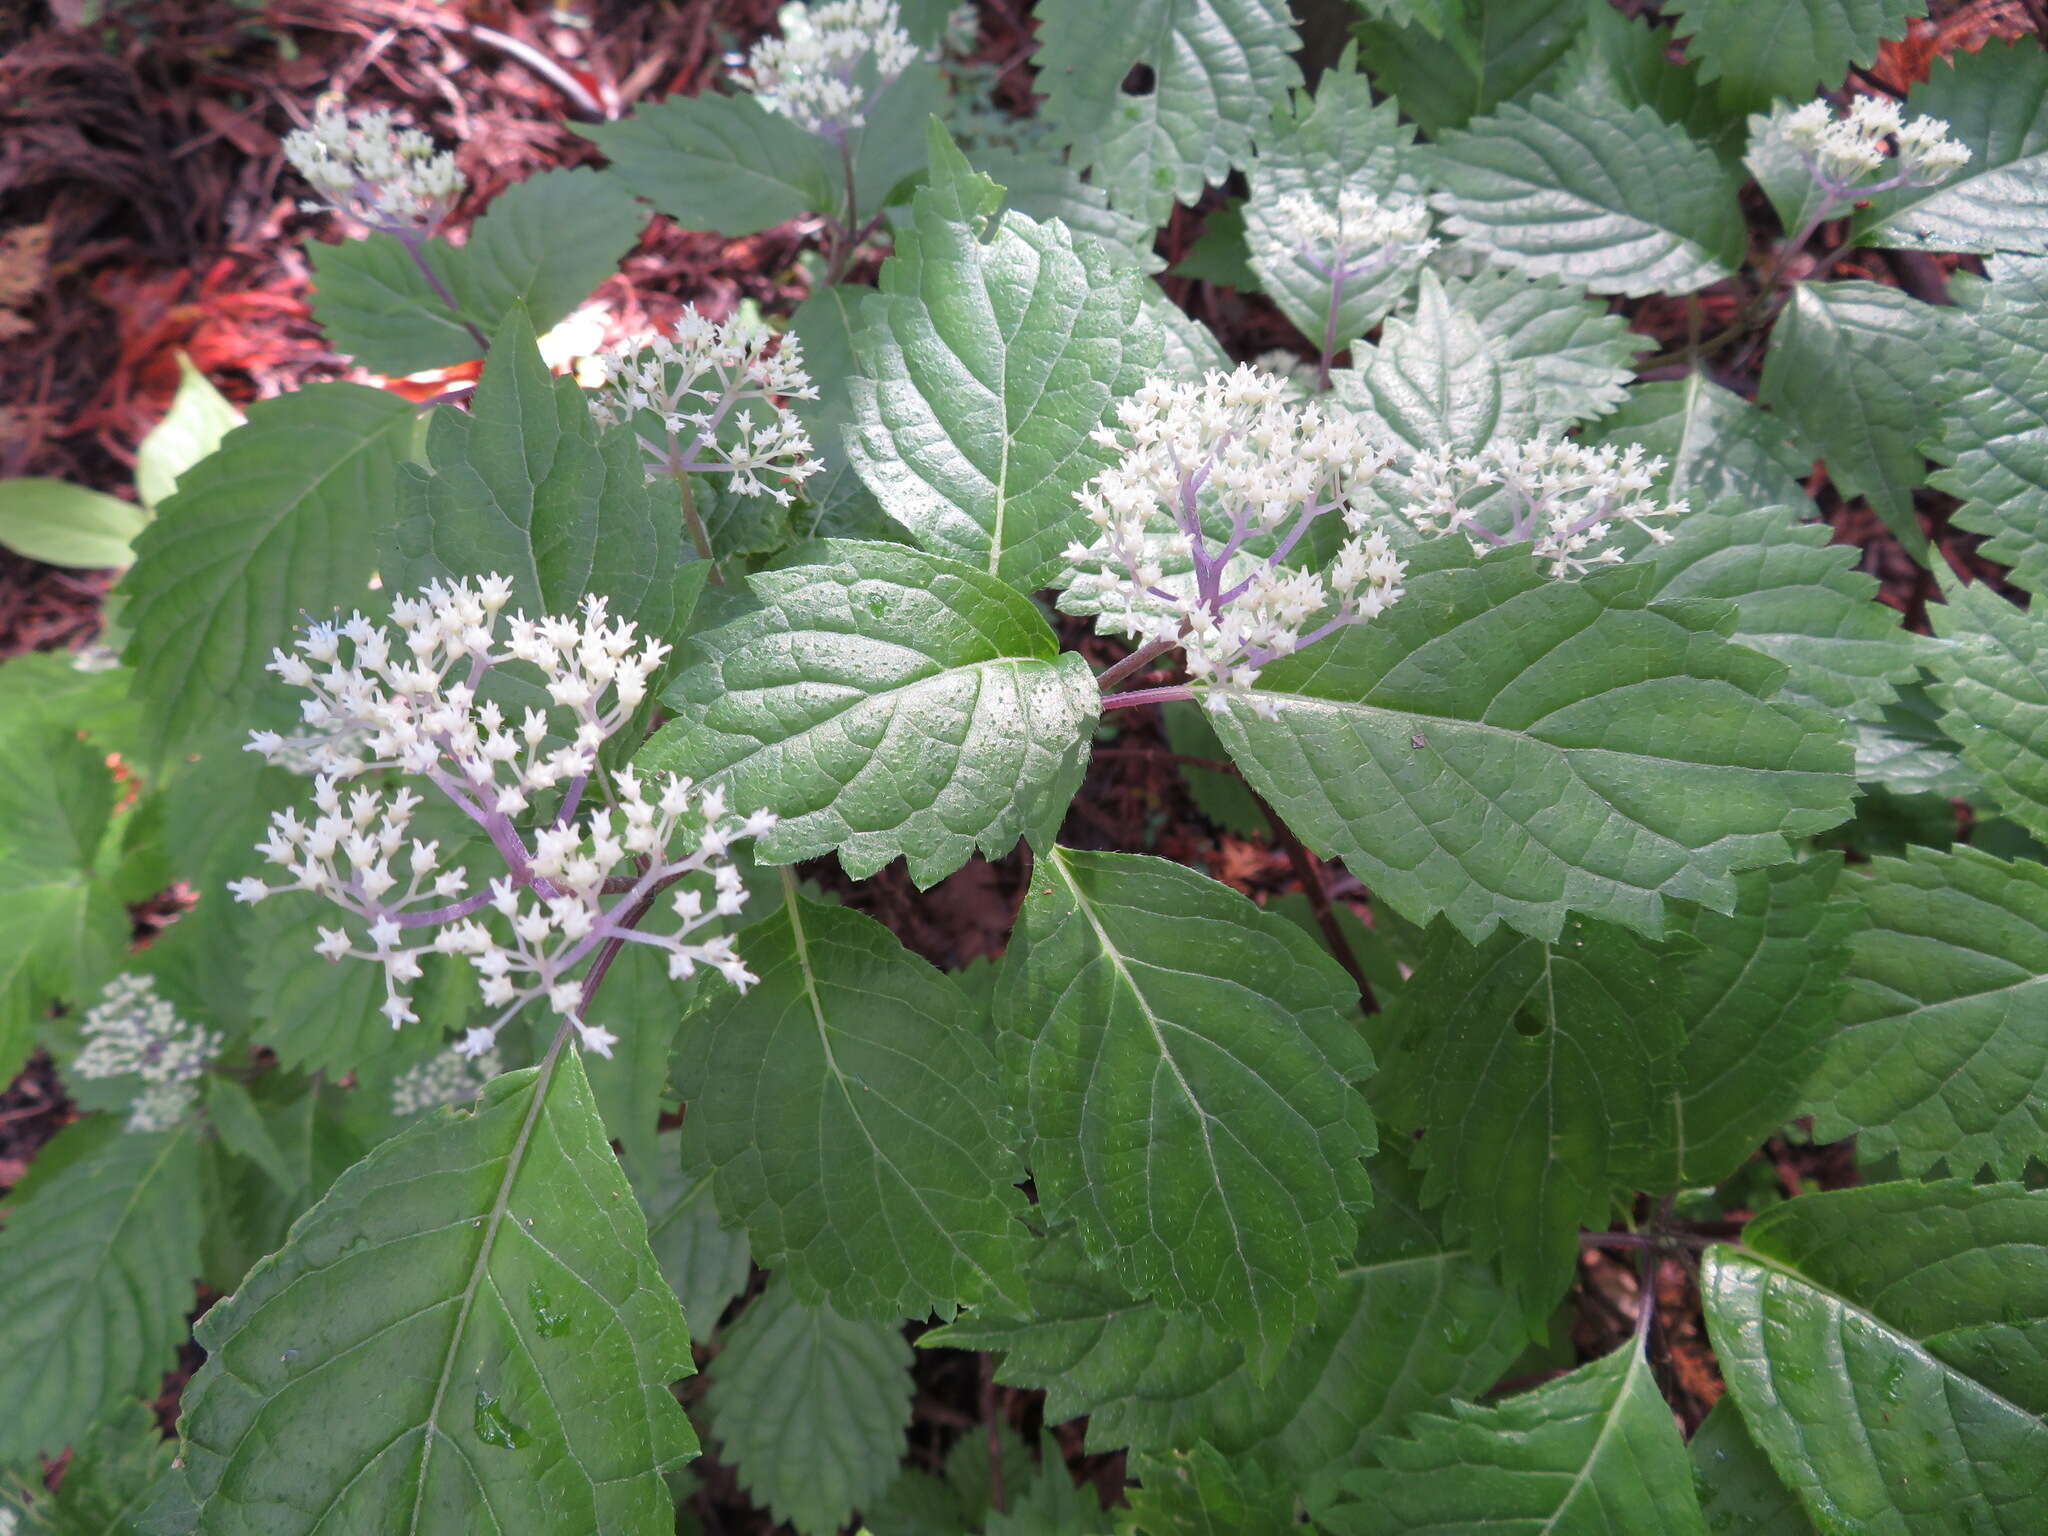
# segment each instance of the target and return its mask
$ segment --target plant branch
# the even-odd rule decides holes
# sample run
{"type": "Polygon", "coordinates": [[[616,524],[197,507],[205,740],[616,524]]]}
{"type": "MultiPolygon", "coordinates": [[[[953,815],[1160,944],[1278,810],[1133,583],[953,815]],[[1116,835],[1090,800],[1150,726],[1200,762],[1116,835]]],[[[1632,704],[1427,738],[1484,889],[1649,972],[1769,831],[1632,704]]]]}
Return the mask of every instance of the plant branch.
{"type": "Polygon", "coordinates": [[[1098,674],[1098,689],[1107,695],[1117,684],[1145,668],[1178,644],[1178,640],[1153,640],[1098,674]]]}

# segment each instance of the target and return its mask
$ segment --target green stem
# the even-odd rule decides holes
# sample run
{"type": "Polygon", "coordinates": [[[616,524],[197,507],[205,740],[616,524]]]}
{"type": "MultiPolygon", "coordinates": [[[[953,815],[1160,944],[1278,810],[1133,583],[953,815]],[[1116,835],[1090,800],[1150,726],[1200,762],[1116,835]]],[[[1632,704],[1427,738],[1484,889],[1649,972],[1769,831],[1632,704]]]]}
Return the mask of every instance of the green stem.
{"type": "Polygon", "coordinates": [[[680,488],[683,517],[694,547],[700,559],[710,563],[709,581],[714,584],[723,585],[723,578],[715,559],[708,533],[694,504],[694,495],[687,473],[678,472],[675,477],[680,488]]]}

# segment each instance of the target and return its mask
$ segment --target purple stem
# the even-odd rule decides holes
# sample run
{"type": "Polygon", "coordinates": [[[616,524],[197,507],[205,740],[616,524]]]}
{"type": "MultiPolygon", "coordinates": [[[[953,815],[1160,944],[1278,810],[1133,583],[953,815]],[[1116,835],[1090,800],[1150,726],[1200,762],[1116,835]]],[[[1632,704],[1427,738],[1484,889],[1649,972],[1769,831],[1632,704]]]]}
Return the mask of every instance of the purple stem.
{"type": "Polygon", "coordinates": [[[394,912],[387,914],[401,928],[425,927],[456,920],[468,916],[489,904],[493,893],[486,891],[440,908],[408,913],[394,912]]]}
{"type": "Polygon", "coordinates": [[[473,338],[481,355],[489,351],[489,342],[477,326],[462,316],[460,308],[453,296],[425,258],[422,248],[426,237],[423,232],[408,229],[392,231],[432,289],[450,311],[452,315],[473,338]]]}
{"type": "Polygon", "coordinates": [[[1327,319],[1321,346],[1318,375],[1318,392],[1329,391],[1332,362],[1335,351],[1335,341],[1346,271],[1342,265],[1337,265],[1330,274],[1331,285],[1327,319]]]}
{"type": "Polygon", "coordinates": [[[1189,700],[1195,697],[1193,688],[1186,685],[1171,685],[1111,694],[1101,699],[1100,706],[1103,711],[1146,704],[1189,700]]]}

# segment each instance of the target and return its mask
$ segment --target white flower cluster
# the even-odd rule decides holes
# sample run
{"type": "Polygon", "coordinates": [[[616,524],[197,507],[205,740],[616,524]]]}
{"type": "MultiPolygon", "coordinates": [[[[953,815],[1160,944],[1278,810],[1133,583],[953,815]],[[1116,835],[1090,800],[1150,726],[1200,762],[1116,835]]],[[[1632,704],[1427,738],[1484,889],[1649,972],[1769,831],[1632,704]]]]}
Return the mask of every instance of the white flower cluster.
{"type": "Polygon", "coordinates": [[[813,442],[786,402],[818,399],[818,391],[803,366],[801,344],[792,333],[778,337],[756,318],[740,317],[714,324],[690,305],[676,323],[673,336],[636,341],[598,356],[604,380],[591,398],[591,411],[602,426],[633,424],[647,411],[659,418],[665,441],[638,434],[651,480],[691,473],[725,473],[741,495],[769,495],[784,506],[792,501],[792,492],[760,478],[770,472],[797,486],[823,466],[810,457],[813,442]],[[765,419],[748,405],[765,408],[765,419]]]}
{"type": "Polygon", "coordinates": [[[486,1084],[503,1070],[497,1051],[489,1049],[473,1056],[453,1047],[400,1075],[392,1086],[391,1099],[393,1114],[410,1115],[443,1105],[475,1100],[486,1084]]]}
{"type": "Polygon", "coordinates": [[[1621,563],[1625,551],[1610,542],[1624,522],[1645,532],[1654,544],[1668,543],[1672,533],[1652,522],[1685,513],[1686,501],[1664,502],[1648,494],[1667,463],[1662,457],[1646,457],[1640,445],[1588,447],[1555,437],[1492,444],[1476,455],[1457,455],[1443,449],[1414,455],[1395,478],[1395,509],[1423,534],[1464,531],[1476,552],[1528,542],[1537,560],[1548,563],[1553,578],[1582,574],[1595,565],[1621,563]],[[1504,491],[1512,513],[1504,530],[1481,518],[1486,509],[1469,505],[1476,492],[1487,503],[1504,491]]]}
{"type": "Polygon", "coordinates": [[[384,233],[419,235],[432,230],[447,216],[466,184],[450,152],[438,151],[430,138],[418,129],[396,130],[388,110],[374,109],[351,117],[339,104],[323,105],[311,128],[294,131],[283,141],[287,158],[321,198],[302,205],[308,212],[330,207],[384,233]]]}
{"type": "Polygon", "coordinates": [[[358,615],[343,624],[312,624],[292,654],[274,651],[270,671],[312,695],[301,711],[310,736],[330,735],[330,745],[256,731],[249,746],[275,762],[308,757],[318,766],[312,821],[280,811],[259,851],[291,877],[278,887],[250,877],[229,886],[239,901],[255,902],[287,889],[322,894],[355,922],[321,930],[316,951],[333,962],[352,955],[383,966],[392,1027],[415,1019],[406,990],[428,952],[462,955],[483,979],[482,996],[500,1017],[468,1032],[460,1049],[478,1056],[519,1008],[539,998],[577,1028],[583,1047],[606,1055],[616,1036],[582,1021],[578,967],[607,944],[641,943],[666,949],[672,977],[708,964],[742,989],[753,979],[724,935],[692,943],[689,934],[744,903],[740,874],[726,857],[735,838],[766,833],[776,818],[764,810],[742,819],[729,814],[722,792],[669,776],[647,783],[630,769],[599,771],[599,746],[632,717],[668,647],[655,640],[636,641],[634,624],[609,622],[604,598],[586,597],[580,617],[512,618],[501,650],[497,633],[511,583],[492,575],[472,586],[436,584],[391,606],[398,639],[358,615]],[[485,833],[507,872],[478,888],[464,868],[445,867],[440,843],[408,835],[422,797],[405,788],[340,790],[340,781],[375,769],[398,769],[426,780],[485,833]],[[553,708],[528,708],[515,726],[495,702],[478,702],[478,685],[491,668],[517,661],[537,672],[553,708]],[[681,886],[670,899],[674,927],[658,934],[636,926],[667,887],[698,874],[711,878],[711,903],[697,885],[681,886]],[[558,790],[561,799],[530,833],[518,829],[537,796],[558,790]],[[588,790],[603,803],[579,817],[588,790]]]}
{"type": "Polygon", "coordinates": [[[1334,281],[1348,281],[1397,262],[1422,259],[1436,249],[1439,242],[1429,236],[1430,218],[1427,206],[1418,199],[1400,203],[1384,202],[1370,192],[1347,189],[1340,193],[1335,208],[1303,192],[1288,193],[1275,204],[1271,218],[1276,233],[1282,241],[1293,246],[1312,270],[1334,281]]]}
{"type": "Polygon", "coordinates": [[[1887,97],[1858,95],[1840,119],[1824,98],[1805,104],[1784,119],[1782,134],[1823,188],[1837,199],[1853,191],[1863,196],[1900,186],[1926,186],[1938,183],[1969,162],[1972,156],[1968,147],[1948,140],[1949,124],[1925,115],[1905,123],[1899,104],[1887,97]],[[1890,163],[1889,139],[1897,140],[1897,168],[1893,175],[1878,182],[1868,180],[1890,163]]]}
{"type": "Polygon", "coordinates": [[[150,978],[123,973],[107,984],[81,1024],[86,1045],[72,1065],[77,1076],[88,1080],[135,1075],[146,1085],[132,1102],[126,1130],[146,1134],[170,1129],[192,1111],[200,1097],[195,1082],[222,1047],[223,1037],[180,1019],[171,1003],[160,996],[150,978]]]}
{"type": "Polygon", "coordinates": [[[1390,458],[1347,415],[1286,403],[1287,382],[1246,365],[1227,375],[1212,369],[1199,384],[1153,379],[1117,406],[1121,429],[1099,428],[1094,437],[1124,455],[1079,494],[1078,501],[1100,533],[1093,545],[1070,545],[1064,556],[1080,570],[1068,593],[1101,627],[1148,644],[1182,645],[1191,677],[1216,692],[1243,694],[1254,685],[1261,667],[1346,625],[1372,619],[1400,597],[1404,566],[1380,532],[1365,533],[1351,498],[1390,458]],[[1284,563],[1318,516],[1342,512],[1354,531],[1325,576],[1284,563]],[[1311,631],[1309,620],[1329,616],[1311,631]]]}
{"type": "Polygon", "coordinates": [[[876,97],[919,58],[919,49],[903,26],[898,0],[834,0],[820,5],[787,4],[778,13],[783,35],[759,40],[748,54],[744,82],[768,109],[793,120],[810,131],[843,143],[848,132],[863,125],[876,97]]]}

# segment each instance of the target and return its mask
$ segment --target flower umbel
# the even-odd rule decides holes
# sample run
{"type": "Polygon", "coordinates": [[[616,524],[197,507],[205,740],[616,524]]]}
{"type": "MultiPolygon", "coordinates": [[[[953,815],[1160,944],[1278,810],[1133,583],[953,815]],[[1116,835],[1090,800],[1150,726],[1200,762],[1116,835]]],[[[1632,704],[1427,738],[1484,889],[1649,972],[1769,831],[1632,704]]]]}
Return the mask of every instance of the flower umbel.
{"type": "Polygon", "coordinates": [[[472,1056],[458,1047],[449,1049],[400,1075],[393,1084],[391,1096],[393,1114],[410,1115],[438,1106],[475,1100],[486,1084],[503,1070],[497,1051],[489,1049],[472,1056]]]}
{"type": "Polygon", "coordinates": [[[81,1079],[100,1079],[134,1075],[146,1085],[133,1100],[126,1130],[143,1133],[168,1130],[196,1107],[200,1095],[194,1083],[221,1048],[222,1036],[181,1020],[172,1004],[157,993],[152,979],[124,973],[107,984],[83,1020],[82,1034],[87,1044],[71,1067],[81,1079]]]}
{"type": "Polygon", "coordinates": [[[1824,98],[1809,102],[1784,118],[1780,130],[1784,142],[1793,148],[1832,203],[1852,196],[1862,198],[1903,186],[1925,187],[1940,183],[1971,160],[1969,147],[1948,140],[1949,124],[1924,115],[1906,123],[1898,103],[1882,96],[1857,96],[1839,119],[1824,98]],[[1887,140],[1896,140],[1897,156],[1892,174],[1872,180],[1893,161],[1887,140]]]}
{"type": "Polygon", "coordinates": [[[812,440],[785,402],[818,399],[818,391],[803,366],[801,344],[794,335],[777,336],[758,320],[740,316],[715,324],[690,305],[677,322],[672,337],[653,337],[599,355],[605,381],[591,398],[591,412],[601,425],[634,424],[646,411],[660,420],[662,441],[638,432],[650,481],[685,474],[724,473],[739,494],[769,496],[785,506],[793,499],[790,491],[760,478],[770,472],[797,486],[823,466],[811,458],[812,440]]]}
{"type": "Polygon", "coordinates": [[[511,583],[492,575],[476,585],[436,583],[391,605],[398,637],[356,615],[344,624],[312,624],[292,654],[276,651],[269,669],[312,696],[301,708],[309,732],[292,738],[253,732],[249,748],[276,762],[301,756],[317,765],[313,818],[280,811],[259,851],[291,877],[276,887],[251,877],[230,885],[238,900],[253,902],[289,889],[320,893],[345,914],[341,927],[323,928],[315,950],[332,961],[355,956],[382,966],[392,1026],[416,1019],[405,986],[420,977],[425,953],[461,954],[482,978],[482,996],[499,1017],[469,1031],[459,1049],[474,1056],[490,1048],[503,1024],[537,998],[576,1027],[583,1047],[606,1055],[616,1036],[582,1021],[583,988],[573,974],[599,950],[634,942],[666,950],[671,977],[709,965],[742,989],[753,979],[724,935],[693,943],[691,933],[744,903],[739,870],[727,858],[734,839],[773,827],[773,813],[732,816],[719,789],[699,791],[688,780],[599,770],[598,748],[633,717],[668,647],[608,618],[605,598],[586,597],[580,617],[511,618],[497,636],[511,583]],[[405,787],[340,789],[349,777],[390,768],[425,780],[483,832],[506,872],[482,883],[446,861],[438,842],[409,836],[422,796],[405,787]],[[491,668],[519,662],[539,675],[552,707],[528,708],[515,726],[496,702],[478,702],[478,685],[491,668]],[[693,883],[671,895],[672,926],[664,933],[639,928],[666,888],[697,875],[709,876],[711,900],[693,883]],[[534,795],[559,791],[559,803],[527,831],[534,795]],[[603,803],[583,811],[587,790],[603,803]]]}
{"type": "Polygon", "coordinates": [[[1669,542],[1671,533],[1652,522],[1685,513],[1686,501],[1664,502],[1648,494],[1667,461],[1645,455],[1640,445],[1587,447],[1561,439],[1540,438],[1493,443],[1476,455],[1461,456],[1444,449],[1415,454],[1402,468],[1389,499],[1403,517],[1423,534],[1466,533],[1475,552],[1526,542],[1555,578],[1582,574],[1593,566],[1623,561],[1623,548],[1610,542],[1623,522],[1642,530],[1654,544],[1669,542]],[[1477,492],[1487,501],[1503,491],[1511,510],[1504,530],[1486,508],[1467,504],[1477,492]]]}
{"type": "Polygon", "coordinates": [[[1335,208],[1305,193],[1289,193],[1274,206],[1273,221],[1277,234],[1293,243],[1301,260],[1320,275],[1338,282],[1352,281],[1400,261],[1418,259],[1435,250],[1439,242],[1429,236],[1430,218],[1427,206],[1418,199],[1400,203],[1385,203],[1372,193],[1346,189],[1339,194],[1335,208]]]}
{"type": "Polygon", "coordinates": [[[1399,598],[1404,567],[1380,532],[1365,532],[1351,498],[1390,457],[1345,415],[1286,403],[1286,382],[1243,365],[1229,375],[1212,370],[1199,385],[1153,379],[1117,407],[1121,429],[1098,428],[1096,440],[1122,451],[1123,461],[1099,475],[1077,498],[1100,533],[1093,545],[1072,545],[1065,557],[1082,570],[1067,594],[1076,611],[1094,611],[1099,627],[1155,647],[1183,646],[1190,676],[1214,693],[1243,694],[1255,684],[1260,668],[1349,624],[1370,620],[1399,598]],[[1317,517],[1342,512],[1355,530],[1325,574],[1285,564],[1317,517]]]}
{"type": "Polygon", "coordinates": [[[289,134],[283,143],[287,158],[320,197],[302,205],[307,212],[331,208],[385,233],[420,235],[431,231],[445,218],[465,188],[452,153],[437,150],[432,140],[418,129],[396,130],[388,110],[376,109],[350,116],[338,103],[321,107],[312,126],[289,134]]]}
{"type": "Polygon", "coordinates": [[[818,5],[788,4],[779,13],[782,35],[760,39],[749,52],[743,80],[765,107],[841,144],[852,130],[862,126],[876,98],[919,57],[919,49],[902,25],[898,0],[834,0],[818,5]]]}

